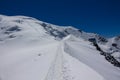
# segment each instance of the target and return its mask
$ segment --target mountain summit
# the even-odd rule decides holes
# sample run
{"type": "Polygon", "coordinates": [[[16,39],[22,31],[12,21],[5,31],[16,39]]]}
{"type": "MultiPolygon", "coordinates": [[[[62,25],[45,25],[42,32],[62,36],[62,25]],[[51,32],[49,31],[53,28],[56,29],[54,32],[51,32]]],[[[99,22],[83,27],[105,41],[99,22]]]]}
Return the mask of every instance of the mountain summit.
{"type": "Polygon", "coordinates": [[[88,33],[81,30],[73,27],[71,26],[59,26],[44,22],[31,17],[23,16],[10,16],[0,15],[0,68],[0,80],[81,80],[79,79],[86,80],[119,80],[120,78],[120,36],[116,37],[110,38],[109,39],[97,34],[93,33],[88,33]]]}

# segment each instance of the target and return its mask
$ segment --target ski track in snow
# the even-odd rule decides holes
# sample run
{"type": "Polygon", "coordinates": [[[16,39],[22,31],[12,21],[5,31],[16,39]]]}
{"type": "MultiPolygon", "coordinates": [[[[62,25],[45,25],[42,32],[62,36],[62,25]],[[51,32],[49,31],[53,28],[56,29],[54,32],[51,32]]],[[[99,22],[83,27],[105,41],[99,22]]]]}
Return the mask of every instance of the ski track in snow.
{"type": "MultiPolygon", "coordinates": [[[[5,53],[7,54],[3,55],[5,57],[1,57],[0,62],[4,62],[3,61],[5,62],[0,64],[2,64],[2,66],[0,66],[0,71],[1,69],[0,76],[1,80],[109,80],[102,75],[97,72],[100,72],[88,65],[91,63],[84,62],[71,55],[73,53],[66,52],[66,49],[69,50],[69,45],[66,45],[66,41],[67,43],[70,41],[63,40],[59,42],[55,42],[45,45],[40,45],[42,46],[37,45],[37,47],[27,48],[29,49],[24,49],[23,51],[17,52],[11,52],[11,54],[5,53]],[[12,58],[9,58],[14,56],[16,58],[10,59],[12,58]]],[[[84,58],[81,60],[85,60],[83,59],[88,57],[88,55],[82,55],[81,53],[81,57],[79,58],[84,58]]],[[[80,48],[84,48],[88,50],[89,47],[85,48],[85,45],[82,45],[84,46],[80,48]]],[[[115,77],[117,78],[113,78],[113,79],[118,80],[117,77],[119,77],[119,75],[115,77]]],[[[91,54],[90,59],[91,60],[92,60],[91,57],[95,54],[91,54]]],[[[74,50],[75,49],[70,48],[72,50],[76,53],[74,50]]],[[[70,43],[69,43],[69,44],[73,45],[70,43]]],[[[106,64],[108,64],[107,61],[106,64]]],[[[85,52],[84,54],[86,54],[85,52]]],[[[94,66],[95,68],[95,65],[94,66]]],[[[102,72],[102,69],[101,70],[102,72]]],[[[106,72],[105,73],[106,75],[106,72]]]]}
{"type": "Polygon", "coordinates": [[[45,80],[105,80],[101,75],[86,65],[82,63],[76,59],[69,55],[64,51],[64,41],[61,41],[59,46],[58,47],[55,58],[50,68],[49,69],[49,70],[46,77],[45,76],[45,80]]]}

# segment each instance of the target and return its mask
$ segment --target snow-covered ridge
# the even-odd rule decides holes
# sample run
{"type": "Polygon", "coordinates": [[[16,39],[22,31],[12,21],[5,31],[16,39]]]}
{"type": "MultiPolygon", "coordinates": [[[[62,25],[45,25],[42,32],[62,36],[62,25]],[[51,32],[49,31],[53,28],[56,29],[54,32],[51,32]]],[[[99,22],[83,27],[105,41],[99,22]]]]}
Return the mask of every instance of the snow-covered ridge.
{"type": "MultiPolygon", "coordinates": [[[[8,41],[18,39],[18,41],[22,41],[23,39],[26,40],[30,41],[31,40],[38,40],[38,41],[43,39],[44,40],[46,39],[47,40],[49,39],[60,40],[69,35],[72,35],[78,38],[81,38],[85,40],[90,41],[94,39],[96,40],[96,41],[102,49],[106,52],[115,52],[119,53],[120,51],[120,41],[119,37],[116,37],[111,39],[107,39],[97,34],[93,33],[88,33],[81,30],[73,27],[71,26],[61,26],[55,25],[41,21],[37,19],[31,17],[23,16],[10,16],[0,15],[0,42],[3,41],[8,41]],[[117,45],[117,46],[114,45],[118,44],[117,45]]],[[[118,58],[120,58],[119,55],[118,58]]]]}
{"type": "Polygon", "coordinates": [[[77,29],[71,26],[60,26],[47,23],[31,17],[23,16],[8,16],[0,15],[0,80],[119,80],[120,78],[120,69],[119,67],[120,65],[116,63],[120,60],[119,43],[120,40],[119,37],[115,37],[111,39],[107,39],[97,34],[84,32],[84,31],[77,29]]]}

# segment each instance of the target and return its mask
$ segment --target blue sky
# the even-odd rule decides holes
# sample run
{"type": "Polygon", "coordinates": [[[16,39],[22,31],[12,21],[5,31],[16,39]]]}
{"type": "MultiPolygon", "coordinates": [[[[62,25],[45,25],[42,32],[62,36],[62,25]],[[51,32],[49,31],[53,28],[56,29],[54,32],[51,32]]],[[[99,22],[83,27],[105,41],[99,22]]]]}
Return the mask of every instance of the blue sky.
{"type": "Polygon", "coordinates": [[[108,37],[117,36],[115,35],[120,35],[120,0],[0,0],[0,14],[9,15],[22,15],[34,17],[40,20],[50,23],[58,25],[70,25],[85,31],[90,32],[98,33],[99,34],[108,37]]]}

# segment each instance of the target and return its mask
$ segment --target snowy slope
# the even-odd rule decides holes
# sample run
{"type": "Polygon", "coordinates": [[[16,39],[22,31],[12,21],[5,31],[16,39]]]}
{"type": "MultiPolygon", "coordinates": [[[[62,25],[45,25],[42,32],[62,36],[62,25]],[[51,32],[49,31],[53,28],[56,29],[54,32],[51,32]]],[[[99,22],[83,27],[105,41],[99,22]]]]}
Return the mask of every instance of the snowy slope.
{"type": "MultiPolygon", "coordinates": [[[[97,34],[91,33],[87,33],[85,32],[70,26],[59,26],[44,22],[43,22],[31,17],[21,16],[8,16],[0,15],[0,80],[119,80],[120,78],[120,68],[113,65],[104,58],[96,48],[90,40],[91,40],[95,39],[100,48],[104,51],[108,52],[112,52],[113,51],[109,50],[112,46],[112,48],[114,52],[118,48],[113,48],[112,44],[113,42],[119,45],[119,40],[115,38],[111,39],[108,40],[101,36],[97,34]]],[[[119,53],[119,51],[115,53],[114,54],[113,56],[118,57],[119,53]]]]}
{"type": "Polygon", "coordinates": [[[83,38],[83,39],[87,40],[91,38],[95,38],[98,42],[102,43],[108,41],[105,38],[97,34],[91,33],[87,33],[81,30],[75,28],[71,26],[61,26],[61,27],[59,26],[44,22],[38,20],[30,17],[22,16],[8,16],[0,15],[0,39],[1,41],[11,38],[20,37],[18,38],[22,37],[26,37],[27,34],[27,38],[31,36],[31,38],[35,37],[38,38],[42,37],[43,39],[43,36],[46,37],[44,36],[48,37],[48,35],[51,36],[55,37],[57,39],[61,39],[65,37],[70,34],[71,34],[79,38],[83,38]]]}
{"type": "MultiPolygon", "coordinates": [[[[97,72],[103,77],[104,77],[105,80],[118,80],[118,77],[120,77],[119,72],[120,70],[116,68],[116,70],[113,65],[108,62],[106,62],[105,58],[101,55],[100,55],[98,51],[96,51],[95,47],[92,46],[91,43],[87,42],[83,40],[78,41],[78,42],[74,40],[75,41],[68,40],[70,41],[65,42],[65,51],[73,57],[77,59],[81,62],[85,64],[90,67],[97,72]]],[[[90,80],[92,80],[91,78],[90,80]]]]}

